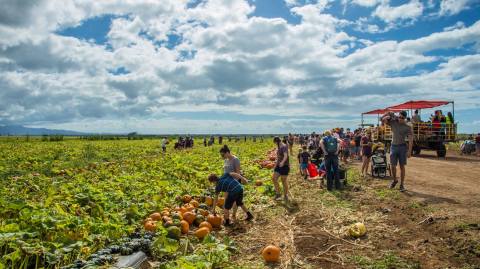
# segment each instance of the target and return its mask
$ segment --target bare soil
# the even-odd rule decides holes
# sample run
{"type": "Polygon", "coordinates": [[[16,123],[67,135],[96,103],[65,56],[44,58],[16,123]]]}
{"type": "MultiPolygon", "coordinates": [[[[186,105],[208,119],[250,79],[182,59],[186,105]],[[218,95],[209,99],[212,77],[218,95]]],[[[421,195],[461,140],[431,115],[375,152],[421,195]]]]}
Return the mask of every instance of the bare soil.
{"type": "Polygon", "coordinates": [[[433,153],[427,152],[418,157],[410,158],[407,168],[406,193],[388,189],[389,179],[374,179],[370,177],[362,179],[358,176],[359,162],[350,163],[347,189],[337,192],[330,193],[320,187],[319,181],[306,181],[299,176],[297,166],[293,167],[290,178],[292,201],[288,203],[269,201],[264,204],[252,206],[256,217],[255,223],[250,224],[240,221],[235,228],[226,232],[238,243],[240,252],[233,259],[234,264],[244,268],[466,268],[480,268],[480,158],[472,156],[461,156],[453,152],[449,152],[446,159],[437,159],[433,153]],[[282,248],[281,262],[277,264],[264,264],[260,254],[263,247],[270,244],[276,245],[282,248]],[[364,222],[367,228],[367,235],[359,239],[353,239],[348,234],[348,227],[354,222],[364,222]]]}

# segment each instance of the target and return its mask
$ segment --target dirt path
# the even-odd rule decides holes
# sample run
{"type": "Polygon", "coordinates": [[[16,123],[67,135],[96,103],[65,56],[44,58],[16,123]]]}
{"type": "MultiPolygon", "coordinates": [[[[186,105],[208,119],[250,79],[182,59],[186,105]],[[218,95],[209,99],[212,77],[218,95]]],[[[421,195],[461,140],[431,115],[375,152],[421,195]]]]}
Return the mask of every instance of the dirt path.
{"type": "Polygon", "coordinates": [[[388,189],[388,180],[360,179],[358,172],[359,163],[352,164],[349,173],[349,185],[345,190],[338,192],[328,192],[320,188],[318,181],[306,181],[299,177],[295,164],[289,179],[293,200],[291,204],[269,200],[252,206],[257,220],[252,224],[242,223],[226,233],[238,243],[240,254],[233,257],[234,264],[244,268],[466,268],[480,268],[480,230],[478,188],[476,181],[480,179],[479,160],[456,156],[448,157],[446,161],[427,155],[420,158],[411,158],[408,168],[407,193],[402,193],[388,189]],[[282,247],[281,263],[272,265],[263,263],[260,253],[261,249],[270,243],[282,247]],[[365,222],[368,231],[365,237],[355,240],[347,235],[348,226],[358,221],[365,222]]]}
{"type": "Polygon", "coordinates": [[[443,214],[453,218],[460,217],[479,222],[480,218],[480,158],[469,156],[461,156],[451,153],[444,159],[439,159],[435,157],[433,153],[427,153],[418,157],[410,158],[407,168],[407,177],[408,196],[423,203],[433,206],[443,214]]]}

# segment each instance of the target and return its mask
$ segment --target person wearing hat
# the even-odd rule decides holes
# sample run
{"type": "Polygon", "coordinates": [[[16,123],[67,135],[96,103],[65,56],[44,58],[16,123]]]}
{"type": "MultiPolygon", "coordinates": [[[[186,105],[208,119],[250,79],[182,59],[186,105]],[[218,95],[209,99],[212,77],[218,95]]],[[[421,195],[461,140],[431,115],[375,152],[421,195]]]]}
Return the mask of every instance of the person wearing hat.
{"type": "Polygon", "coordinates": [[[390,188],[394,189],[398,181],[396,175],[396,169],[397,163],[400,167],[400,173],[401,171],[400,180],[400,191],[405,191],[404,181],[406,172],[405,167],[407,163],[407,158],[410,158],[412,150],[413,144],[413,132],[412,127],[408,125],[406,121],[407,115],[406,111],[401,111],[397,117],[394,113],[390,112],[382,116],[382,122],[390,126],[392,130],[392,140],[390,154],[391,167],[393,179],[390,185],[390,188]],[[408,145],[407,147],[406,140],[408,136],[408,145]]]}
{"type": "Polygon", "coordinates": [[[278,136],[275,136],[273,141],[277,146],[277,156],[274,171],[272,178],[276,194],[275,196],[275,200],[281,200],[280,188],[279,186],[278,179],[281,178],[283,187],[284,200],[288,202],[288,185],[287,178],[290,170],[289,163],[289,157],[288,146],[283,142],[281,140],[278,136]]]}

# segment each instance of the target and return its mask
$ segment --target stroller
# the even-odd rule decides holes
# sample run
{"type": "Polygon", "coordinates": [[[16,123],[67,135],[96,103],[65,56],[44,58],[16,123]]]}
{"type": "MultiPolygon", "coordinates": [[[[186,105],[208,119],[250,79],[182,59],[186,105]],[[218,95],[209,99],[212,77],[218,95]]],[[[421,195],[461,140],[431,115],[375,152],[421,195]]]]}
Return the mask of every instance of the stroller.
{"type": "Polygon", "coordinates": [[[375,177],[380,178],[384,178],[387,176],[387,172],[388,170],[390,177],[391,175],[390,165],[388,163],[384,147],[383,148],[383,145],[381,146],[374,147],[373,151],[373,155],[371,157],[371,166],[372,176],[375,177]]]}

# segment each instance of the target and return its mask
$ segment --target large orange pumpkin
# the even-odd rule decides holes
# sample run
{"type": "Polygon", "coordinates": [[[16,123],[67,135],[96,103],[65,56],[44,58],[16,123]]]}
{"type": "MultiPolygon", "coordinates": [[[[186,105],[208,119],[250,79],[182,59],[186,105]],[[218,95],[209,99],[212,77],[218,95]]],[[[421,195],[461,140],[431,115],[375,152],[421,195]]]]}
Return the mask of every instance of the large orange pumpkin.
{"type": "Polygon", "coordinates": [[[194,213],[190,212],[185,212],[183,215],[183,220],[187,221],[190,225],[195,221],[196,215],[194,213]]]}
{"type": "Polygon", "coordinates": [[[210,233],[210,230],[208,228],[204,227],[203,228],[199,228],[196,232],[195,230],[195,236],[200,239],[202,239],[210,233]]]}
{"type": "Polygon", "coordinates": [[[268,262],[278,262],[280,257],[280,248],[277,247],[272,245],[269,245],[262,250],[262,255],[265,261],[268,262]]]}
{"type": "Polygon", "coordinates": [[[212,226],[214,228],[220,228],[221,226],[222,221],[222,217],[218,216],[219,215],[214,215],[210,214],[209,216],[208,214],[207,220],[212,226]]]}
{"type": "Polygon", "coordinates": [[[153,221],[148,221],[150,222],[146,222],[144,225],[145,230],[149,231],[153,231],[152,232],[156,230],[157,226],[156,225],[153,221]]]}
{"type": "Polygon", "coordinates": [[[189,195],[184,195],[182,199],[184,203],[189,203],[192,199],[193,198],[189,195]]]}
{"type": "Polygon", "coordinates": [[[211,232],[213,229],[213,228],[211,224],[207,221],[203,221],[205,222],[200,223],[199,228],[204,228],[204,227],[209,229],[211,232]]]}
{"type": "Polygon", "coordinates": [[[155,212],[151,214],[150,217],[152,219],[155,221],[159,221],[162,217],[162,215],[160,213],[156,212],[155,212]]]}
{"type": "Polygon", "coordinates": [[[181,223],[181,230],[182,234],[187,234],[189,230],[189,223],[187,221],[183,220],[179,223],[181,223]]]}

